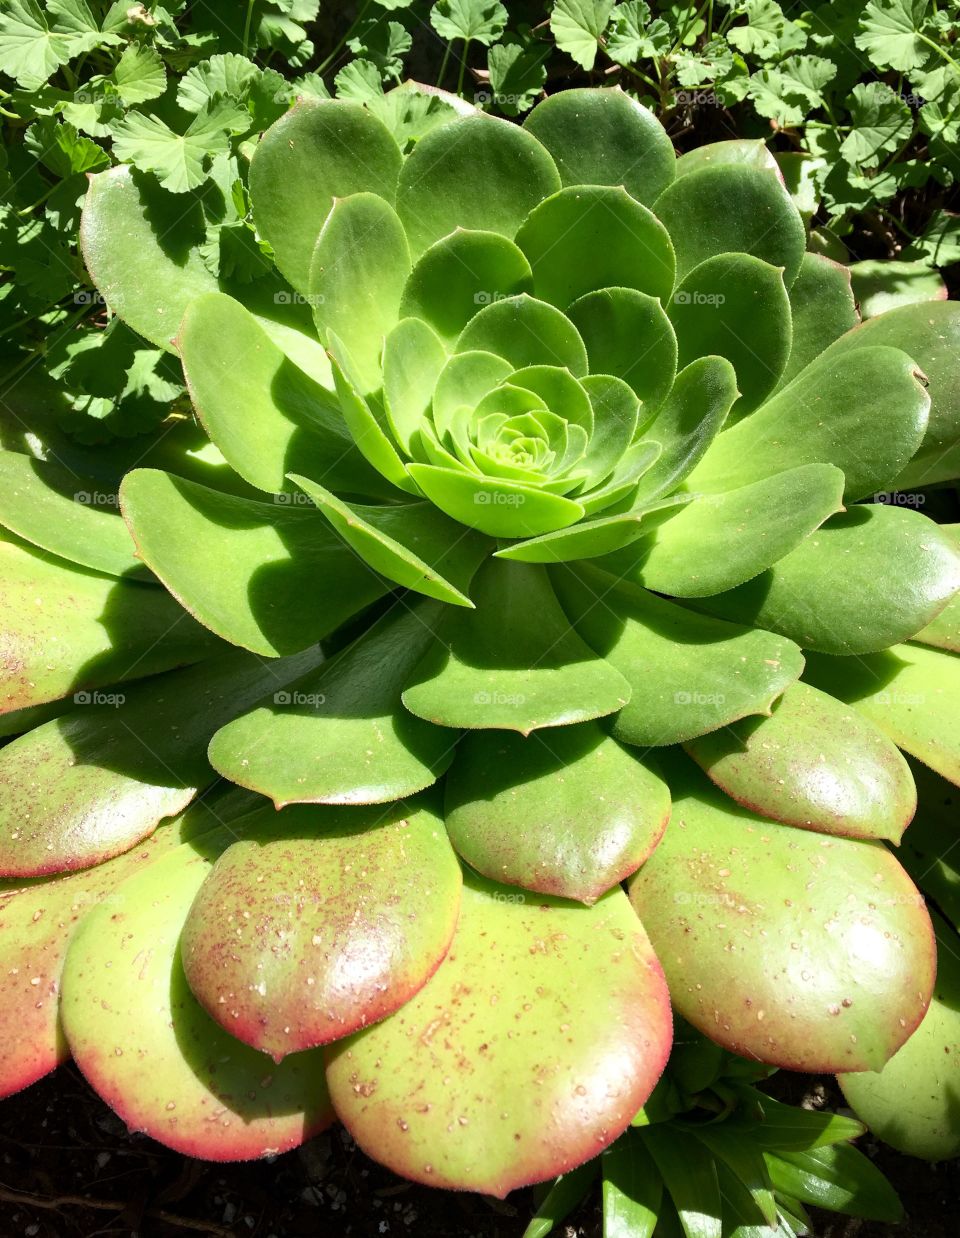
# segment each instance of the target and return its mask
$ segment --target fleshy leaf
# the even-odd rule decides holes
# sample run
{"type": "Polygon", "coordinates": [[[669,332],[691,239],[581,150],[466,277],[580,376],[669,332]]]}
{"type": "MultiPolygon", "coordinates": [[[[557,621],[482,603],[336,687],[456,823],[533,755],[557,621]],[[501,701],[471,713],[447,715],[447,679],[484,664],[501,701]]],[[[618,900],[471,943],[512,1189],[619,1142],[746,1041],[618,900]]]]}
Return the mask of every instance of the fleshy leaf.
{"type": "Polygon", "coordinates": [[[386,802],[408,796],[434,783],[452,760],[455,736],[410,715],[401,705],[401,691],[432,640],[440,609],[436,603],[423,603],[413,608],[399,605],[328,663],[232,722],[215,734],[209,748],[210,763],[227,779],[271,797],[278,807],[293,803],[361,804],[386,802]]]}
{"type": "Polygon", "coordinates": [[[540,103],[528,116],[523,126],[551,152],[564,185],[623,185],[636,200],[650,207],[674,178],[676,160],[670,139],[652,113],[618,88],[607,89],[573,89],[560,91],[540,103]]]}
{"type": "Polygon", "coordinates": [[[686,749],[720,788],[743,806],[781,822],[825,833],[858,838],[883,838],[898,843],[916,808],[916,790],[906,761],[887,737],[856,711],[803,682],[790,685],[767,718],[744,720],[689,742],[686,749]]]}
{"type": "Polygon", "coordinates": [[[0,574],[5,586],[0,593],[0,629],[4,633],[0,659],[0,714],[63,699],[68,694],[159,672],[200,659],[219,644],[169,596],[146,584],[120,580],[73,565],[7,537],[0,540],[0,574]]]}
{"type": "Polygon", "coordinates": [[[355,102],[303,99],[265,132],[250,163],[250,191],[257,228],[273,249],[278,267],[297,290],[307,294],[314,245],[335,199],[366,192],[375,193],[392,204],[402,161],[400,150],[390,132],[373,113],[355,102]]]}
{"type": "Polygon", "coordinates": [[[829,462],[842,469],[846,478],[845,497],[853,501],[887,489],[919,447],[926,429],[930,400],[912,360],[897,348],[877,347],[840,355],[829,349],[754,413],[720,435],[687,481],[690,488],[708,491],[727,489],[806,463],[829,462]]]}
{"type": "Polygon", "coordinates": [[[735,587],[775,564],[812,534],[832,514],[842,509],[843,473],[829,464],[810,464],[789,470],[722,494],[701,496],[680,507],[668,507],[650,521],[651,530],[641,529],[640,541],[599,566],[662,594],[678,597],[703,597],[735,587]]]}
{"type": "Polygon", "coordinates": [[[347,492],[387,496],[396,493],[360,455],[345,428],[334,395],[293,363],[243,305],[222,293],[210,293],[197,298],[187,307],[177,340],[193,405],[206,431],[235,471],[254,487],[274,494],[288,489],[286,473],[298,470],[347,492]]]}
{"type": "Polygon", "coordinates": [[[629,689],[622,675],[592,652],[569,626],[542,567],[510,563],[491,559],[480,569],[473,589],[477,610],[452,613],[403,694],[403,702],[415,715],[440,725],[473,729],[505,729],[527,734],[538,729],[594,719],[617,711],[629,700],[629,689]]]}
{"type": "Polygon", "coordinates": [[[643,521],[664,508],[672,508],[688,501],[691,496],[679,495],[611,516],[602,516],[583,521],[569,528],[512,544],[495,552],[497,558],[530,563],[549,563],[568,562],[607,555],[628,545],[644,535],[643,521]]]}
{"type": "Polygon", "coordinates": [[[384,338],[398,320],[401,295],[412,265],[403,226],[392,206],[376,193],[360,193],[335,200],[321,231],[312,257],[309,275],[309,297],[320,336],[329,341],[335,337],[341,346],[341,364],[346,357],[352,378],[361,395],[367,396],[382,388],[381,356],[384,338]]]}
{"type": "Polygon", "coordinates": [[[295,482],[313,501],[340,536],[373,570],[400,585],[451,604],[469,607],[473,605],[467,591],[477,568],[489,549],[489,544],[482,536],[450,520],[429,503],[364,506],[346,503],[327,490],[304,477],[294,476],[295,482]]]}
{"type": "Polygon", "coordinates": [[[457,352],[480,351],[495,354],[510,362],[513,369],[545,364],[568,368],[575,377],[582,377],[588,373],[587,356],[583,341],[571,321],[559,310],[543,301],[522,294],[486,305],[467,325],[457,341],[457,352]]]}
{"type": "Polygon", "coordinates": [[[933,987],[935,958],[932,929],[920,894],[891,853],[877,843],[825,836],[767,820],[734,805],[678,757],[669,779],[675,795],[672,822],[653,856],[630,882],[630,899],[647,928],[666,973],[674,1006],[694,1026],[732,1052],[789,1069],[811,1071],[879,1069],[909,1037],[924,1015],[933,987]]]}
{"type": "Polygon", "coordinates": [[[741,396],[734,409],[738,417],[754,410],[775,387],[789,356],[791,344],[791,310],[781,270],[749,254],[721,254],[703,261],[686,274],[673,293],[669,313],[679,346],[678,363],[682,368],[697,358],[713,355],[725,356],[734,367],[741,396]]]}
{"type": "Polygon", "coordinates": [[[677,369],[677,341],[670,321],[657,299],[631,288],[611,287],[588,293],[568,306],[567,315],[577,328],[586,346],[591,373],[617,376],[632,387],[642,404],[641,424],[648,422],[661,406],[673,387],[677,369]]]}
{"type": "Polygon", "coordinates": [[[527,132],[506,121],[483,115],[462,118],[437,128],[420,139],[402,166],[397,194],[397,207],[405,226],[414,256],[419,257],[428,247],[459,228],[495,232],[512,240],[525,217],[541,200],[562,187],[557,170],[547,150],[527,132]]]}
{"type": "Polygon", "coordinates": [[[522,737],[511,733],[473,732],[463,737],[446,783],[446,825],[455,848],[473,868],[490,878],[526,889],[591,903],[639,867],[658,843],[670,814],[670,791],[660,778],[604,732],[598,723],[586,723],[522,737]]]}
{"type": "Polygon", "coordinates": [[[667,231],[650,210],[631,197],[622,186],[570,186],[543,201],[526,217],[515,238],[531,265],[537,297],[565,310],[575,299],[605,287],[630,287],[656,298],[667,299],[673,286],[676,266],[673,248],[667,231]]]}
{"type": "Polygon", "coordinates": [[[450,951],[430,982],[404,1007],[385,1021],[328,1049],[328,1080],[336,1111],[363,1150],[406,1177],[435,1186],[476,1190],[502,1198],[516,1187],[570,1170],[614,1140],[651,1092],[666,1060],[671,1034],[669,1003],[659,967],[622,891],[613,890],[588,909],[542,895],[533,896],[469,875],[465,880],[460,918],[450,951]],[[467,1068],[472,1082],[467,1090],[449,1086],[467,1068]],[[519,1079],[533,1080],[534,1086],[518,1088],[519,1079]]]}
{"type": "Polygon", "coordinates": [[[10,451],[0,451],[0,524],[39,548],[83,567],[118,577],[152,580],[151,573],[135,558],[133,542],[119,514],[116,492],[55,463],[10,451]]]}
{"type": "Polygon", "coordinates": [[[200,791],[217,778],[206,757],[206,746],[215,731],[274,687],[282,687],[321,661],[319,649],[265,667],[261,659],[234,650],[191,667],[105,693],[77,693],[75,709],[32,730],[0,750],[0,779],[7,790],[0,807],[0,871],[4,876],[29,877],[90,867],[125,851],[154,831],[161,820],[182,811],[200,791]]]}
{"type": "Polygon", "coordinates": [[[768,713],[773,702],[803,671],[803,659],[795,644],[768,632],[748,629],[705,618],[646,591],[585,566],[577,573],[562,567],[552,569],[552,578],[566,613],[589,645],[624,675],[632,689],[629,703],[614,720],[611,733],[622,741],[644,747],[671,745],[700,735],[752,714],[768,713]]]}
{"type": "Polygon", "coordinates": [[[885,732],[898,746],[956,784],[960,786],[960,656],[911,644],[903,644],[873,655],[843,658],[811,655],[806,676],[815,685],[855,707],[885,732]]]}
{"type": "Polygon", "coordinates": [[[720,431],[739,393],[734,368],[724,357],[706,357],[693,362],[682,370],[654,421],[643,433],[641,441],[655,443],[661,447],[661,455],[640,480],[636,501],[648,501],[669,492],[686,477],[704,455],[720,431]]]}
{"type": "Polygon", "coordinates": [[[913,636],[938,615],[960,586],[960,553],[954,541],[927,517],[909,509],[872,504],[857,507],[835,516],[762,575],[732,591],[701,601],[702,608],[735,621],[754,623],[785,634],[805,648],[835,655],[874,653],[913,636]]]}
{"type": "Polygon", "coordinates": [[[803,257],[798,275],[789,290],[792,336],[789,358],[778,386],[783,388],[834,341],[859,324],[859,319],[853,294],[849,268],[819,254],[807,252],[803,257]]]}
{"type": "Polygon", "coordinates": [[[527,259],[513,241],[496,232],[459,228],[437,241],[423,253],[407,281],[401,302],[401,315],[423,319],[444,340],[452,343],[480,308],[497,300],[533,291],[533,277],[527,259]]]}
{"type": "Polygon", "coordinates": [[[784,267],[784,282],[789,288],[798,273],[807,242],[803,221],[781,182],[771,173],[741,164],[711,164],[682,175],[660,195],[654,206],[655,214],[667,228],[676,250],[678,280],[706,259],[725,253],[749,253],[776,267],[784,267]]]}
{"type": "Polygon", "coordinates": [[[165,585],[202,623],[230,642],[270,657],[300,651],[322,638],[387,590],[384,583],[347,548],[318,512],[284,504],[266,504],[226,494],[157,470],[139,468],[127,474],[121,486],[121,506],[140,554],[165,585]]]}
{"type": "Polygon", "coordinates": [[[675,174],[679,177],[707,166],[732,165],[744,166],[772,173],[779,181],[783,180],[776,160],[763,139],[732,139],[703,144],[677,157],[675,174]]]}
{"type": "Polygon", "coordinates": [[[383,351],[383,398],[385,415],[394,439],[406,455],[413,455],[418,442],[419,432],[429,412],[436,382],[447,361],[447,353],[440,339],[426,322],[418,318],[402,318],[386,336],[383,351]]]}
{"type": "Polygon", "coordinates": [[[184,971],[191,990],[208,1014],[235,1038],[280,1060],[291,1054],[343,1037],[394,1012],[422,988],[447,952],[457,920],[461,886],[461,870],[437,815],[401,805],[372,810],[295,807],[277,815],[268,807],[240,822],[243,839],[226,850],[200,887],[184,923],[181,947],[184,971]]]}
{"type": "Polygon", "coordinates": [[[492,537],[514,538],[535,536],[571,525],[585,514],[583,506],[568,498],[502,479],[486,477],[446,467],[413,463],[407,469],[424,494],[447,515],[492,537]]]}
{"type": "Polygon", "coordinates": [[[179,944],[184,921],[215,855],[232,841],[230,830],[178,848],[122,883],[107,902],[93,909],[71,940],[63,975],[62,1020],[69,1047],[80,1070],[103,1099],[133,1128],[184,1154],[214,1161],[242,1160],[289,1150],[332,1122],[320,1051],[295,1056],[278,1066],[265,1055],[242,1044],[218,1027],[191,994],[182,969],[179,944]]]}
{"type": "MultiPolygon", "coordinates": [[[[955,653],[960,653],[960,593],[951,599],[937,617],[911,638],[916,641],[955,653]]],[[[939,532],[951,538],[955,547],[960,551],[960,525],[939,525],[939,532]]]]}

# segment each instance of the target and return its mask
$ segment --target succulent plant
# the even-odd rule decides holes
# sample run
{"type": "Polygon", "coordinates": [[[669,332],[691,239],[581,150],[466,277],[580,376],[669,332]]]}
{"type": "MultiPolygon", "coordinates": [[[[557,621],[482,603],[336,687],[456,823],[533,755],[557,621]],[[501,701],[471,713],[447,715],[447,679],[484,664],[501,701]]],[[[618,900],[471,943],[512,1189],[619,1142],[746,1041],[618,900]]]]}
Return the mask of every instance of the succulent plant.
{"type": "Polygon", "coordinates": [[[207,446],[127,473],[117,495],[109,484],[12,451],[0,457],[3,666],[0,832],[1,1086],[24,1087],[67,1055],[130,1126],[193,1155],[226,1160],[291,1148],[337,1116],[369,1154],[414,1180],[496,1194],[567,1171],[613,1143],[647,1101],[670,1053],[672,1007],[723,1049],[772,1066],[847,1074],[880,1070],[919,1026],[934,993],[934,935],[921,895],[893,852],[915,810],[915,780],[898,747],[954,781],[959,773],[957,626],[943,617],[960,582],[956,538],[916,509],[873,500],[957,476],[960,314],[950,302],[905,306],[860,325],[846,269],[806,249],[805,226],[772,161],[755,143],[721,142],[677,158],[661,125],[620,90],[566,90],[535,107],[522,127],[468,111],[401,145],[381,118],[353,102],[301,101],[261,137],[248,169],[254,223],[276,272],[241,285],[217,277],[204,241],[202,205],[122,166],[91,177],[81,232],[88,269],[108,305],[135,333],[178,354],[207,446]]]}

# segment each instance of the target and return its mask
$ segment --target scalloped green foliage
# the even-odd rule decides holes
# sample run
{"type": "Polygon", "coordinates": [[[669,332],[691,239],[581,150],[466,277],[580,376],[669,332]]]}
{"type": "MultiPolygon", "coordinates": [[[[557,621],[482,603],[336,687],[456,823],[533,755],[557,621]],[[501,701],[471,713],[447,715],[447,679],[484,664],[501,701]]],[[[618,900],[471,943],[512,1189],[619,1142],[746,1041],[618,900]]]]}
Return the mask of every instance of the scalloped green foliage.
{"type": "Polygon", "coordinates": [[[933,991],[935,960],[933,933],[921,895],[892,855],[878,844],[843,838],[827,838],[772,821],[735,806],[701,776],[678,767],[671,781],[674,798],[673,818],[660,846],[630,884],[631,901],[648,930],[671,986],[672,999],[679,1012],[707,1035],[734,1052],[795,1070],[822,1071],[879,1069],[922,1021],[933,991]],[[732,971],[724,960],[732,955],[737,961],[732,971]]]}
{"type": "MultiPolygon", "coordinates": [[[[295,1146],[331,1119],[330,1099],[359,1145],[417,1181],[502,1195],[561,1175],[534,1221],[539,1234],[596,1174],[580,1168],[631,1125],[637,1161],[610,1152],[603,1174],[611,1226],[715,1238],[781,1225],[803,1229],[803,1205],[817,1189],[842,1205],[835,1183],[861,1163],[816,1145],[853,1138],[861,1127],[810,1116],[795,1130],[786,1112],[736,1080],[771,1067],[860,1072],[883,1068],[922,1021],[933,991],[933,934],[908,869],[921,873],[924,819],[912,851],[913,778],[896,747],[960,780],[956,532],[904,507],[890,487],[953,480],[959,392],[956,307],[940,302],[889,310],[859,327],[847,271],[806,250],[806,224],[763,142],[718,142],[680,157],[652,114],[619,89],[559,90],[535,106],[521,127],[411,84],[371,102],[302,99],[241,154],[263,272],[244,283],[214,277],[211,198],[183,200],[179,222],[147,176],[114,169],[92,179],[82,237],[93,280],[119,318],[163,348],[176,339],[199,424],[176,416],[154,438],[103,453],[70,452],[77,486],[53,462],[60,440],[31,425],[15,441],[44,461],[0,454],[0,1084],[10,1091],[51,1068],[66,1053],[132,1127],[194,1156],[258,1156],[295,1146]],[[690,1139],[662,1119],[705,1090],[734,1105],[730,1145],[690,1139]],[[244,805],[221,812],[219,798],[156,828],[221,775],[244,805]],[[654,1095],[672,1040],[670,998],[697,1032],[682,1024],[675,1068],[654,1095]],[[227,827],[198,839],[193,814],[227,827]]],[[[946,847],[923,866],[933,898],[954,905],[946,847]]]]}

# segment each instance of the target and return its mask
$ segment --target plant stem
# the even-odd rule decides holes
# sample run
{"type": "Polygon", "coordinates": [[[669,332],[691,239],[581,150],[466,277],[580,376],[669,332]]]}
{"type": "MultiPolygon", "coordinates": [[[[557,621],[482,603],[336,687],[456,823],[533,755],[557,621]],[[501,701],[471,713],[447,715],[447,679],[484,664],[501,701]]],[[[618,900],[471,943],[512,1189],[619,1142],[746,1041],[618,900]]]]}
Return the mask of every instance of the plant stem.
{"type": "Polygon", "coordinates": [[[460,64],[456,92],[459,96],[463,96],[463,88],[467,65],[467,57],[471,41],[470,39],[465,39],[460,64]]]}
{"type": "Polygon", "coordinates": [[[241,54],[246,57],[248,53],[252,19],[254,4],[254,0],[247,0],[246,12],[243,30],[241,54]]]}
{"type": "Polygon", "coordinates": [[[445,75],[451,52],[452,45],[452,41],[447,43],[441,63],[436,85],[439,87],[441,86],[445,75]]]}
{"type": "Polygon", "coordinates": [[[357,30],[370,7],[372,0],[364,0],[354,20],[336,44],[333,49],[318,67],[316,73],[321,76],[340,53],[347,42],[357,30]]]}

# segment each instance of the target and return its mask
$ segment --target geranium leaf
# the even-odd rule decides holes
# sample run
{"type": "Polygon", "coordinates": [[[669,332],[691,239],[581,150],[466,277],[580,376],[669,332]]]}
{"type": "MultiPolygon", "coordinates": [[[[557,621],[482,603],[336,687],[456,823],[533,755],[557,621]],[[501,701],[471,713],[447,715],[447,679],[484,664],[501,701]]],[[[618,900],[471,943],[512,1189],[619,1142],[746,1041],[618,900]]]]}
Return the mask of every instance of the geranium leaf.
{"type": "Polygon", "coordinates": [[[208,178],[211,158],[229,152],[231,135],[245,132],[250,126],[250,118],[245,109],[226,97],[219,97],[198,113],[182,134],[176,132],[158,117],[134,111],[128,112],[122,120],[113,126],[114,152],[118,159],[132,163],[142,170],[154,172],[162,188],[178,194],[197,188],[208,178]]]}
{"type": "Polygon", "coordinates": [[[614,0],[555,0],[550,17],[550,27],[558,47],[569,54],[582,68],[589,70],[593,68],[599,44],[605,31],[614,7],[614,0]]]}
{"type": "Polygon", "coordinates": [[[430,18],[431,25],[443,39],[450,40],[461,39],[469,42],[476,41],[488,46],[500,36],[508,19],[507,9],[497,0],[439,0],[431,7],[430,18]]]}

